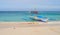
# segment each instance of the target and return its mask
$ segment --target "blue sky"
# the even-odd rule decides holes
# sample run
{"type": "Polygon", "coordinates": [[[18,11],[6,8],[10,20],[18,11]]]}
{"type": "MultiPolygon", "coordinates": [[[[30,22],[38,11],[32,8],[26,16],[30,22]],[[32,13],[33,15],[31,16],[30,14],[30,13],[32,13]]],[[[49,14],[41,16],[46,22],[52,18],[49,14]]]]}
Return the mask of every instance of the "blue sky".
{"type": "Polygon", "coordinates": [[[14,11],[27,10],[34,10],[47,11],[60,11],[60,0],[0,0],[0,11],[14,11]]]}

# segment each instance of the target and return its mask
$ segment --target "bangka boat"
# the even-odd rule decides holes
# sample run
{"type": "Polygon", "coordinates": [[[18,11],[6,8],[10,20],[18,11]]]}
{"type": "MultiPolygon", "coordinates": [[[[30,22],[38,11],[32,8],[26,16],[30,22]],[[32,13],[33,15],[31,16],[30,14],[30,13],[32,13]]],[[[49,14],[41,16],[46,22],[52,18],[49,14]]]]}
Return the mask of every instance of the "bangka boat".
{"type": "Polygon", "coordinates": [[[43,21],[44,22],[48,21],[48,18],[47,17],[39,16],[30,16],[30,18],[38,21],[43,21]]]}

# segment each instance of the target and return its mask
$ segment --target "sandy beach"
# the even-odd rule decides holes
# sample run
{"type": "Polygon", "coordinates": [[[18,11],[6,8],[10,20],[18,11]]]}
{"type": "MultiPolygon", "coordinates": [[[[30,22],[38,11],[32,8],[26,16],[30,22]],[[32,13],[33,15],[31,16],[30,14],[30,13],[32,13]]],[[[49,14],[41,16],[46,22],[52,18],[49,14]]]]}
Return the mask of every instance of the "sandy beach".
{"type": "Polygon", "coordinates": [[[42,22],[0,22],[0,35],[60,35],[60,21],[53,21],[55,22],[50,22],[46,23],[42,22]]]}

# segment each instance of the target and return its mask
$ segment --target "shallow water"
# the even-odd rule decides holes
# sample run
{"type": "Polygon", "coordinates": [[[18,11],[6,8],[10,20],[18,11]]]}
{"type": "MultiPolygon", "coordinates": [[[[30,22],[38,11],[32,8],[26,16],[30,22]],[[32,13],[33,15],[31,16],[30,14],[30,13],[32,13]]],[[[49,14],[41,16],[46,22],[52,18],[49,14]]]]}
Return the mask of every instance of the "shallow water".
{"type": "Polygon", "coordinates": [[[31,15],[43,15],[44,17],[48,17],[49,19],[49,21],[60,21],[60,11],[39,11],[38,14],[32,14],[28,12],[30,11],[0,11],[0,22],[24,22],[28,21],[26,22],[31,21],[36,21],[29,18],[31,15]]]}

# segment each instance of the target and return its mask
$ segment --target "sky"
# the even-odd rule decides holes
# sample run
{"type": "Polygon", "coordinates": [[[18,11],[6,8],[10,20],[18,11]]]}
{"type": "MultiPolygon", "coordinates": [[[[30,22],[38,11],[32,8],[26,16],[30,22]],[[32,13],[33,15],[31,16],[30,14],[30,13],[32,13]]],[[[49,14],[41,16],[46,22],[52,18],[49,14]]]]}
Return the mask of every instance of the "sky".
{"type": "Polygon", "coordinates": [[[30,11],[28,10],[33,10],[46,11],[60,11],[60,0],[0,0],[0,11],[28,11],[26,10],[30,11]]]}

